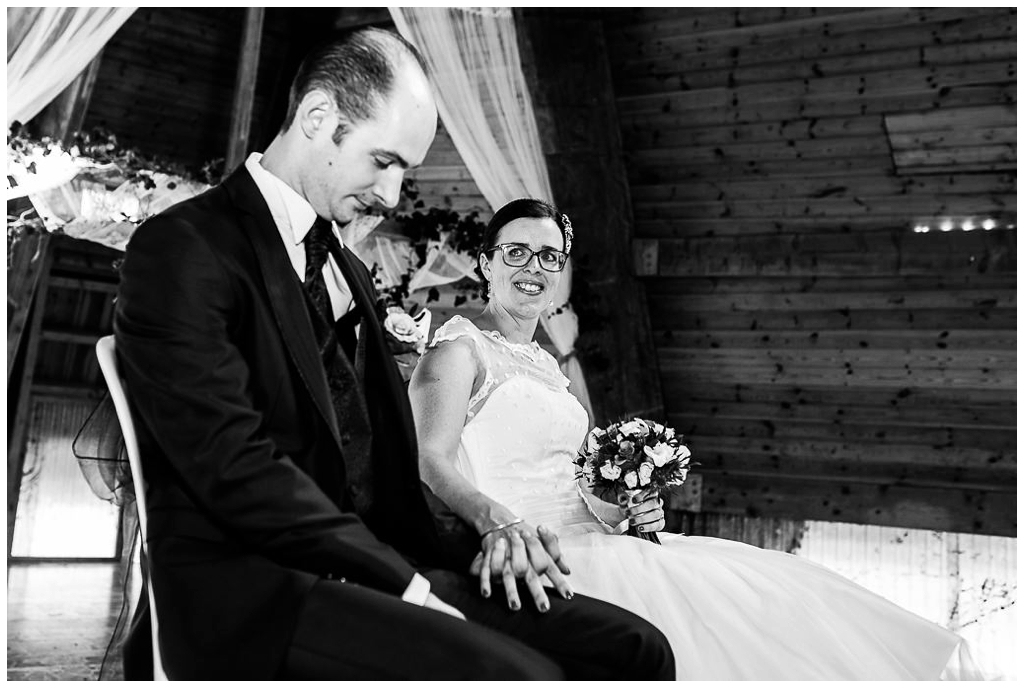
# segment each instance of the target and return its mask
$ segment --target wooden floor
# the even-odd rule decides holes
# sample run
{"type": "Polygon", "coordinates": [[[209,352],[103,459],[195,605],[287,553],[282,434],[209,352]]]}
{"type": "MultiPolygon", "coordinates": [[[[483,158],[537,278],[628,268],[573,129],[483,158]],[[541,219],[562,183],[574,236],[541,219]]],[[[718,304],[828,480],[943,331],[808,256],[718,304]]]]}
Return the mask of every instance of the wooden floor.
{"type": "MultiPolygon", "coordinates": [[[[7,594],[7,680],[121,680],[123,676],[120,658],[113,649],[107,663],[103,662],[116,625],[124,597],[123,566],[114,563],[12,563],[8,571],[7,594]]],[[[138,599],[138,584],[136,576],[127,582],[130,600],[138,599]]]]}

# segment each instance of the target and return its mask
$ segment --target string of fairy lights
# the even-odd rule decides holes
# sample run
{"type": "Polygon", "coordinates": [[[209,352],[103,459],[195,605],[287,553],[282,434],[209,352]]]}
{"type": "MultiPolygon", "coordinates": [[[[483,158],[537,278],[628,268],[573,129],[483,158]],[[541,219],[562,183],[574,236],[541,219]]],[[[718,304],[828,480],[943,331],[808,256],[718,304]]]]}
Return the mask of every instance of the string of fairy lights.
{"type": "Polygon", "coordinates": [[[983,219],[974,217],[967,218],[945,218],[937,219],[931,222],[917,222],[913,228],[914,233],[945,232],[961,231],[966,232],[972,231],[1015,230],[1015,220],[1007,221],[989,217],[983,219]]]}

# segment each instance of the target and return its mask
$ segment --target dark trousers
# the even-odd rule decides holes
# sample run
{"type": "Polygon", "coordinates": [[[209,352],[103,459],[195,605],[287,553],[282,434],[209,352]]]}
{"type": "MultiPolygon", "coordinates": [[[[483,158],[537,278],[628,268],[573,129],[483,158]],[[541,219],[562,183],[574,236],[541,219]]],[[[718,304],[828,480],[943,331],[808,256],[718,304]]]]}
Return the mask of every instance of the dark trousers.
{"type": "Polygon", "coordinates": [[[306,680],[356,679],[441,680],[548,680],[566,678],[573,680],[673,680],[674,658],[663,634],[641,618],[612,605],[579,595],[568,601],[551,595],[551,609],[543,615],[535,610],[525,586],[519,591],[524,607],[518,612],[509,611],[500,586],[490,600],[481,597],[474,580],[450,571],[421,571],[430,580],[432,593],[464,613],[468,621],[406,603],[396,597],[351,584],[325,580],[316,584],[308,596],[280,678],[306,680]]]}

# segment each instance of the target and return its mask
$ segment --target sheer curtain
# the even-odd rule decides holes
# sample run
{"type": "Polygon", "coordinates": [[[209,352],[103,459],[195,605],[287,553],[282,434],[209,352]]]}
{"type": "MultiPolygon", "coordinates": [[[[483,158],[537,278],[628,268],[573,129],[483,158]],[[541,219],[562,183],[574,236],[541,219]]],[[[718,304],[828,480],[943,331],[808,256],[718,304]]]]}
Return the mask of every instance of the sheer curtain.
{"type": "MultiPolygon", "coordinates": [[[[378,279],[388,287],[399,284],[402,278],[418,260],[407,237],[389,232],[387,228],[378,229],[384,219],[380,216],[365,215],[357,218],[341,229],[342,237],[346,245],[371,268],[375,266],[379,271],[378,279]]],[[[475,261],[463,254],[450,249],[443,239],[428,241],[425,263],[416,270],[410,279],[409,288],[410,292],[451,283],[469,277],[476,280],[475,261]]]]}
{"type": "Polygon", "coordinates": [[[55,7],[8,7],[7,15],[7,127],[15,121],[27,122],[35,116],[75,79],[137,8],[55,7]]]}
{"type": "MultiPolygon", "coordinates": [[[[512,10],[506,7],[474,8],[390,7],[390,13],[400,33],[421,51],[430,69],[437,92],[440,116],[456,147],[485,198],[494,210],[517,198],[529,196],[551,201],[552,194],[529,93],[522,71],[512,10]]],[[[560,355],[562,369],[571,382],[570,388],[593,418],[588,391],[574,348],[578,332],[578,321],[568,302],[572,278],[570,261],[553,305],[540,321],[560,355]]]]}

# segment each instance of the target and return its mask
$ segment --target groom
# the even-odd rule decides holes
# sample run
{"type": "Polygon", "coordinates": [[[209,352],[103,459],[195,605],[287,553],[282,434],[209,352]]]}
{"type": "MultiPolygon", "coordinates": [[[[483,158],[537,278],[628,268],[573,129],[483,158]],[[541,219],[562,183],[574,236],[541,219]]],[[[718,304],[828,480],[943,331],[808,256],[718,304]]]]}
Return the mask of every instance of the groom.
{"type": "Polygon", "coordinates": [[[149,220],[133,236],[124,262],[115,318],[116,347],[137,427],[147,485],[150,566],[164,667],[170,678],[427,679],[673,678],[674,660],[661,632],[619,608],[583,597],[551,600],[550,610],[511,612],[495,599],[482,599],[465,571],[444,570],[443,550],[418,475],[415,435],[404,387],[374,310],[374,291],[366,269],[338,242],[337,227],[371,206],[395,206],[404,172],[422,161],[435,135],[437,111],[422,59],[411,45],[388,31],[365,30],[311,52],[293,82],[284,127],[262,156],[255,153],[220,185],[149,220]]]}

